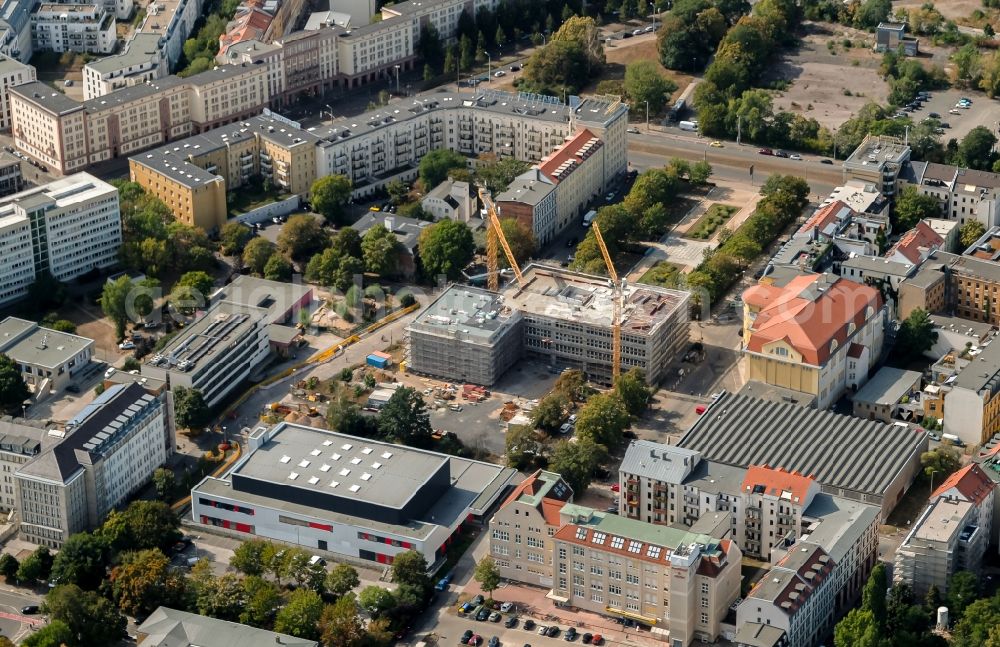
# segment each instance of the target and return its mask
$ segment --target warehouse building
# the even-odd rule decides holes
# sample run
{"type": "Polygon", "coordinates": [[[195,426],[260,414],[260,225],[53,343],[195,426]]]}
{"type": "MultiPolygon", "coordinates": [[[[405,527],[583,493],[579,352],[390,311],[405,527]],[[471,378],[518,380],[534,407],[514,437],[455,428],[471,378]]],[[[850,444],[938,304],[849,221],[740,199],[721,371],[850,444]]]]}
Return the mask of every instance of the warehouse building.
{"type": "Polygon", "coordinates": [[[500,498],[517,472],[513,469],[409,447],[380,442],[283,422],[271,428],[260,426],[249,435],[247,454],[222,478],[208,477],[192,489],[192,517],[198,523],[249,535],[283,541],[357,560],[391,564],[397,554],[412,549],[422,553],[430,566],[443,558],[446,548],[469,518],[482,518],[500,498]]]}
{"type": "Polygon", "coordinates": [[[486,290],[453,284],[422,311],[407,328],[408,342],[408,369],[415,372],[473,384],[492,385],[522,356],[523,325],[520,313],[505,307],[499,295],[486,290]]]}

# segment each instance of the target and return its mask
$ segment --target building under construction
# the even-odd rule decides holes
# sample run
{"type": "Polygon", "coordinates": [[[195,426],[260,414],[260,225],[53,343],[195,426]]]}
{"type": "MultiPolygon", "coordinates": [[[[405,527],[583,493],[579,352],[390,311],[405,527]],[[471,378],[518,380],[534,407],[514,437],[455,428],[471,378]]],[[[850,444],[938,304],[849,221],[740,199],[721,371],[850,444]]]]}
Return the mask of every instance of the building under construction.
{"type": "MultiPolygon", "coordinates": [[[[457,285],[449,288],[409,325],[409,367],[414,371],[452,380],[491,385],[523,354],[543,359],[553,369],[581,369],[593,383],[610,384],[612,377],[612,285],[608,278],[533,263],[523,270],[523,283],[513,282],[499,294],[457,285]]],[[[630,283],[624,290],[621,323],[621,367],[624,372],[636,367],[643,370],[650,384],[664,379],[667,367],[678,357],[688,339],[688,292],[630,283]]]]}

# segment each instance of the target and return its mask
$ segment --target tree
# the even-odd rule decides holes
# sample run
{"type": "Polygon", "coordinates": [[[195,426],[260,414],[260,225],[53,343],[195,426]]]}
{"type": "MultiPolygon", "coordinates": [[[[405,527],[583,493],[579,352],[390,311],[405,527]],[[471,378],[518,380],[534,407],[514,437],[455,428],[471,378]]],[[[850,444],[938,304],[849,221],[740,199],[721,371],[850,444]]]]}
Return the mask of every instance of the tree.
{"type": "Polygon", "coordinates": [[[986,231],[985,227],[979,220],[969,220],[960,228],[960,242],[963,248],[967,248],[974,244],[986,231]]]}
{"type": "Polygon", "coordinates": [[[555,432],[567,421],[572,404],[562,392],[554,391],[541,399],[538,404],[531,412],[531,419],[535,428],[539,428],[549,433],[555,432]]]}
{"type": "Polygon", "coordinates": [[[357,572],[353,567],[348,564],[338,564],[326,575],[326,588],[329,594],[337,599],[345,596],[360,584],[360,580],[357,572]]]}
{"type": "Polygon", "coordinates": [[[323,609],[323,601],[315,591],[308,589],[297,589],[289,596],[287,604],[278,611],[275,621],[274,628],[275,632],[283,633],[306,639],[314,640],[319,638],[319,630],[318,625],[323,609]]]}
{"type": "Polygon", "coordinates": [[[940,484],[961,466],[961,453],[958,449],[947,444],[941,444],[933,450],[922,453],[920,459],[924,470],[924,474],[940,484]]]}
{"type": "Polygon", "coordinates": [[[991,597],[977,600],[966,607],[960,619],[955,625],[951,643],[952,647],[978,647],[987,645],[989,640],[996,640],[992,634],[996,627],[1000,626],[1000,593],[991,597]]]}
{"type": "Polygon", "coordinates": [[[255,275],[262,276],[265,270],[266,265],[271,256],[275,254],[276,248],[274,244],[266,239],[257,237],[248,242],[243,252],[243,263],[255,275]]]}
{"type": "Polygon", "coordinates": [[[114,324],[117,338],[120,339],[124,337],[126,326],[128,320],[127,305],[128,295],[134,286],[129,276],[122,276],[116,280],[106,282],[102,290],[101,303],[102,311],[114,324]]]}
{"type": "Polygon", "coordinates": [[[948,606],[953,618],[957,619],[962,617],[968,607],[979,598],[979,577],[974,571],[957,571],[949,580],[946,597],[948,606]]]}
{"type": "MultiPolygon", "coordinates": [[[[526,262],[537,250],[537,244],[531,228],[515,218],[505,218],[500,221],[502,230],[515,259],[519,266],[523,266],[526,262]]],[[[502,267],[508,267],[509,263],[504,253],[499,260],[502,267]]]]}
{"type": "Polygon", "coordinates": [[[498,159],[494,156],[487,158],[483,155],[476,166],[475,177],[484,184],[488,190],[494,194],[500,193],[507,190],[515,178],[531,168],[529,163],[512,157],[502,157],[498,159]]]}
{"type": "Polygon", "coordinates": [[[396,606],[396,598],[392,592],[382,587],[371,585],[362,589],[358,598],[358,602],[365,611],[374,618],[380,618],[384,616],[396,606]]]}
{"type": "Polygon", "coordinates": [[[875,624],[880,628],[885,626],[887,616],[886,601],[886,592],[888,585],[886,570],[884,564],[878,563],[873,568],[868,580],[862,590],[862,608],[871,612],[875,624]]]}
{"type": "Polygon", "coordinates": [[[365,643],[366,633],[363,623],[357,611],[357,603],[353,595],[345,596],[339,598],[335,603],[324,608],[319,621],[320,641],[326,647],[359,647],[365,643]]]}
{"type": "Polygon", "coordinates": [[[582,437],[578,435],[577,442],[561,441],[556,444],[549,463],[549,469],[560,474],[578,495],[582,495],[590,483],[596,468],[608,458],[607,450],[605,446],[597,444],[589,437],[582,437]]]}
{"type": "Polygon", "coordinates": [[[61,647],[74,645],[78,644],[76,636],[65,622],[56,619],[51,621],[26,637],[21,644],[22,647],[61,647]]]}
{"type": "Polygon", "coordinates": [[[74,585],[70,584],[57,586],[48,593],[42,606],[42,611],[48,614],[51,622],[59,621],[69,627],[70,633],[75,639],[66,644],[70,647],[101,647],[115,645],[124,637],[127,621],[113,602],[93,591],[84,591],[74,585]]]}
{"type": "Polygon", "coordinates": [[[892,5],[891,0],[864,0],[855,12],[854,19],[855,26],[861,29],[872,31],[876,28],[879,23],[887,20],[892,10],[892,5]]]}
{"type": "Polygon", "coordinates": [[[472,260],[475,248],[472,233],[465,223],[446,219],[422,229],[418,242],[419,257],[426,276],[432,279],[444,274],[448,279],[458,279],[462,271],[472,260]]]}
{"type": "Polygon", "coordinates": [[[323,216],[327,223],[333,225],[343,225],[344,207],[350,200],[352,191],[352,181],[344,175],[335,174],[322,177],[314,181],[310,190],[311,203],[314,210],[323,216]]]}
{"type": "Polygon", "coordinates": [[[834,627],[834,647],[881,647],[878,627],[870,610],[854,608],[834,627]]]}
{"type": "Polygon", "coordinates": [[[900,325],[896,338],[896,342],[893,351],[901,363],[908,363],[921,357],[934,346],[937,341],[938,335],[927,311],[916,307],[900,325]]]}
{"type": "Polygon", "coordinates": [[[178,286],[184,286],[192,288],[196,294],[201,295],[203,303],[207,303],[209,297],[213,291],[214,285],[214,279],[209,275],[202,271],[192,271],[184,274],[180,277],[177,283],[178,286]]]}
{"type": "Polygon", "coordinates": [[[361,243],[364,262],[366,271],[376,274],[382,277],[388,277],[396,273],[398,266],[399,250],[400,244],[394,233],[385,227],[377,226],[371,228],[365,233],[361,243]]]}
{"type": "Polygon", "coordinates": [[[153,474],[152,479],[154,487],[159,497],[164,500],[169,500],[172,496],[175,486],[175,476],[173,471],[169,469],[161,467],[156,469],[153,474]]]}
{"type": "Polygon", "coordinates": [[[278,254],[274,254],[268,260],[264,269],[264,278],[269,280],[287,282],[292,280],[293,268],[290,262],[285,258],[278,254]]]}
{"type": "Polygon", "coordinates": [[[180,539],[179,520],[167,504],[159,501],[138,500],[132,502],[123,510],[110,512],[99,532],[109,543],[111,548],[116,551],[127,550],[142,550],[156,548],[167,549],[180,539]]]}
{"type": "Polygon", "coordinates": [[[706,184],[713,171],[711,164],[704,160],[700,160],[692,163],[689,175],[690,182],[695,185],[702,185],[706,184]]]}
{"type": "Polygon", "coordinates": [[[219,577],[209,577],[197,591],[196,601],[198,613],[211,617],[235,622],[240,618],[245,602],[245,591],[242,579],[234,573],[227,573],[219,577]]]}
{"type": "Polygon", "coordinates": [[[649,114],[654,116],[660,113],[677,87],[676,83],[661,74],[654,63],[648,60],[640,60],[626,65],[624,80],[624,88],[634,108],[638,110],[647,108],[647,101],[649,114]]]}
{"type": "Polygon", "coordinates": [[[941,210],[939,201],[932,196],[921,193],[918,188],[912,185],[905,185],[896,200],[895,213],[896,224],[893,228],[902,231],[908,230],[916,226],[919,221],[926,218],[935,218],[940,216],[941,210]]]}
{"type": "Polygon", "coordinates": [[[645,411],[652,396],[652,389],[647,385],[642,369],[634,368],[619,376],[615,383],[614,390],[630,415],[637,416],[645,411]]]}
{"type": "Polygon", "coordinates": [[[59,319],[51,323],[50,328],[57,331],[72,334],[76,334],[76,325],[71,321],[64,319],[59,319]]]}
{"type": "Polygon", "coordinates": [[[233,221],[225,224],[220,231],[220,241],[222,252],[229,256],[236,256],[241,255],[245,247],[253,238],[253,232],[251,228],[239,222],[233,221]]]}
{"type": "Polygon", "coordinates": [[[401,387],[395,391],[379,414],[379,430],[383,436],[395,442],[406,444],[412,444],[429,439],[432,431],[425,403],[422,396],[416,389],[409,387],[401,387]]]}
{"type": "Polygon", "coordinates": [[[0,575],[2,575],[8,583],[14,583],[16,579],[16,575],[20,565],[17,559],[12,555],[8,553],[0,554],[0,575]]]}
{"type": "Polygon", "coordinates": [[[488,598],[492,597],[492,592],[498,588],[501,578],[497,565],[491,556],[487,555],[477,563],[474,572],[474,578],[479,583],[481,588],[488,598]]]}
{"type": "Polygon", "coordinates": [[[995,156],[993,149],[997,142],[996,136],[987,128],[983,126],[977,126],[970,130],[960,143],[957,150],[958,163],[973,169],[987,170],[991,169],[995,156]]]}
{"type": "Polygon", "coordinates": [[[517,425],[507,430],[505,437],[505,453],[507,466],[520,470],[527,469],[533,465],[540,454],[541,446],[533,427],[529,425],[517,425]]]}
{"type": "Polygon", "coordinates": [[[576,424],[576,433],[578,438],[588,437],[596,443],[612,449],[619,447],[624,439],[623,433],[628,428],[630,421],[630,416],[620,397],[613,393],[593,395],[579,411],[576,424]]]}
{"type": "Polygon", "coordinates": [[[266,555],[275,551],[274,545],[269,541],[257,538],[252,538],[241,543],[235,548],[229,565],[247,576],[260,576],[266,571],[266,555]]]}
{"type": "Polygon", "coordinates": [[[448,178],[449,172],[453,169],[466,169],[466,159],[460,154],[450,149],[442,148],[430,152],[421,159],[419,165],[419,177],[424,187],[425,191],[429,191],[448,178]]]}
{"type": "Polygon", "coordinates": [[[318,219],[306,214],[291,216],[284,225],[278,237],[277,246],[279,251],[293,259],[298,260],[304,259],[328,247],[330,242],[318,219]]]}
{"type": "Polygon", "coordinates": [[[183,598],[184,580],[177,572],[171,569],[169,560],[159,549],[149,549],[136,552],[125,553],[122,559],[122,564],[113,569],[110,577],[114,598],[119,608],[128,615],[135,616],[140,614],[147,615],[163,605],[173,606],[183,598]]]}
{"type": "Polygon", "coordinates": [[[38,582],[47,580],[50,576],[53,560],[48,548],[42,545],[33,552],[21,562],[17,572],[16,578],[19,583],[32,585],[38,582]]]}
{"type": "Polygon", "coordinates": [[[586,382],[585,376],[581,370],[575,369],[569,369],[563,371],[557,379],[553,387],[553,391],[561,393],[574,402],[582,402],[594,391],[586,382]]]}
{"type": "Polygon", "coordinates": [[[210,421],[210,411],[199,389],[178,386],[173,390],[175,419],[178,426],[190,430],[199,429],[210,421]]]}
{"type": "Polygon", "coordinates": [[[246,602],[239,616],[239,623],[260,627],[269,625],[274,613],[281,603],[281,596],[277,585],[256,575],[251,575],[243,579],[244,595],[246,602]]]}
{"type": "Polygon", "coordinates": [[[86,590],[96,590],[105,578],[110,555],[107,540],[99,534],[87,532],[70,534],[52,563],[51,580],[64,584],[74,584],[86,590]]]}
{"type": "Polygon", "coordinates": [[[11,358],[4,354],[0,354],[0,409],[11,415],[19,415],[23,414],[22,405],[30,397],[30,392],[17,365],[11,358]]]}
{"type": "Polygon", "coordinates": [[[400,585],[409,585],[423,591],[424,595],[429,594],[432,587],[431,579],[427,573],[428,565],[425,558],[420,552],[410,549],[395,556],[391,569],[392,581],[400,585]]]}

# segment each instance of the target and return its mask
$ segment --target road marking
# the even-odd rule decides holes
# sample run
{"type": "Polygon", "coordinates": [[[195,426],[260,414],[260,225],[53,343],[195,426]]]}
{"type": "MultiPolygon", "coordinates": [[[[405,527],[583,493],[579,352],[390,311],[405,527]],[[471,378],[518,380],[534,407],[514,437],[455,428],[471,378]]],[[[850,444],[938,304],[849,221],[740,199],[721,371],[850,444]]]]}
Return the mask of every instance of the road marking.
{"type": "Polygon", "coordinates": [[[0,618],[15,620],[23,624],[29,624],[35,626],[44,624],[44,620],[42,618],[25,616],[20,614],[4,612],[0,612],[0,618]]]}

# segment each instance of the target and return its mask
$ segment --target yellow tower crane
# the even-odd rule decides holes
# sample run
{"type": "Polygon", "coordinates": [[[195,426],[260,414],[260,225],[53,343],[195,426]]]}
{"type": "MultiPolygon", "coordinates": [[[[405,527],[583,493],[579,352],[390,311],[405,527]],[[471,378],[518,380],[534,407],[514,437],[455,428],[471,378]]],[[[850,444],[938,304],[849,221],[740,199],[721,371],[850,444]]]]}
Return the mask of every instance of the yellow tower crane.
{"type": "Polygon", "coordinates": [[[501,246],[515,275],[519,285],[524,285],[524,279],[513,253],[502,231],[499,218],[496,212],[496,207],[489,194],[484,187],[478,188],[478,194],[488,214],[487,231],[487,285],[489,290],[496,292],[499,288],[499,250],[501,246]]]}
{"type": "Polygon", "coordinates": [[[597,222],[593,222],[591,227],[613,283],[612,299],[613,303],[612,322],[612,383],[616,382],[620,374],[621,352],[621,336],[622,286],[605,243],[600,229],[597,222]]]}

